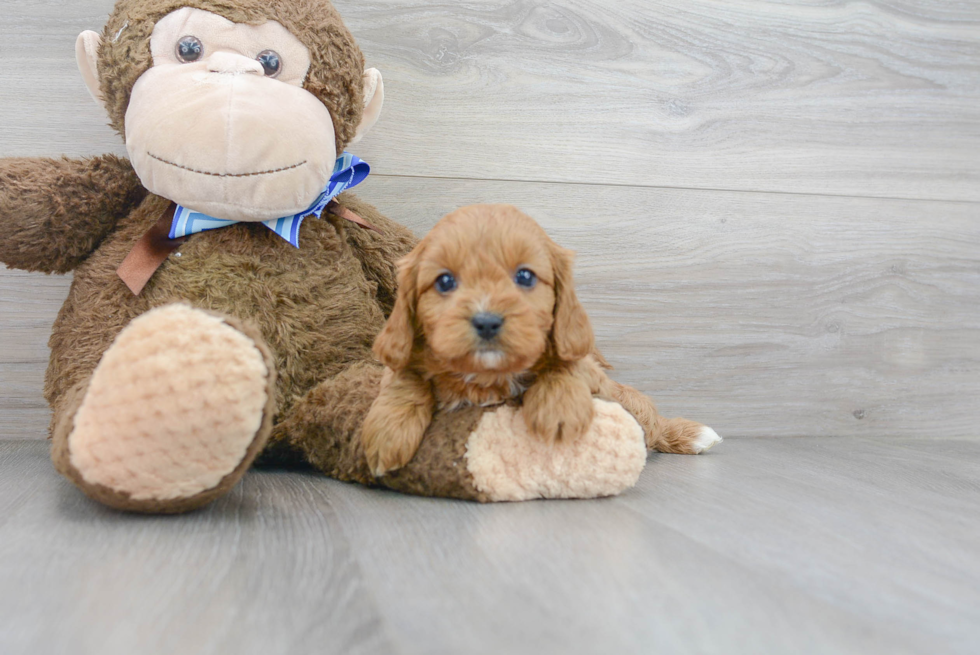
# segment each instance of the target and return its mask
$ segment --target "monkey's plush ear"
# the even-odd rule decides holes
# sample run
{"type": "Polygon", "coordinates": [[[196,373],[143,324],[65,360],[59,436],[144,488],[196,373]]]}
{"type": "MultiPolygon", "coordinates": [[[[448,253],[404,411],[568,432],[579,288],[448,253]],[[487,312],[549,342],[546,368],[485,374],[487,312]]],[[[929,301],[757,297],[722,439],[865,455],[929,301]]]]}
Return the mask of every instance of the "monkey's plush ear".
{"type": "Polygon", "coordinates": [[[364,86],[364,101],[365,105],[362,119],[356,130],[355,137],[351,140],[351,144],[357,143],[374,125],[378,120],[382,110],[384,99],[384,87],[382,75],[376,68],[370,68],[365,71],[363,76],[364,86]]]}
{"type": "Polygon", "coordinates": [[[594,336],[590,321],[574,290],[572,270],[575,253],[553,244],[552,257],[555,280],[555,294],[554,323],[551,336],[558,357],[564,361],[577,361],[592,353],[595,346],[594,336]]]}
{"type": "Polygon", "coordinates": [[[417,249],[398,262],[398,288],[396,300],[392,313],[384,327],[374,342],[374,354],[383,364],[396,371],[404,369],[410,361],[415,339],[415,307],[417,300],[417,270],[418,254],[417,249]]]}
{"type": "Polygon", "coordinates": [[[93,31],[85,31],[80,34],[76,42],[76,61],[84,82],[93,98],[105,109],[105,106],[101,91],[97,65],[99,49],[101,45],[101,36],[93,31]]]}

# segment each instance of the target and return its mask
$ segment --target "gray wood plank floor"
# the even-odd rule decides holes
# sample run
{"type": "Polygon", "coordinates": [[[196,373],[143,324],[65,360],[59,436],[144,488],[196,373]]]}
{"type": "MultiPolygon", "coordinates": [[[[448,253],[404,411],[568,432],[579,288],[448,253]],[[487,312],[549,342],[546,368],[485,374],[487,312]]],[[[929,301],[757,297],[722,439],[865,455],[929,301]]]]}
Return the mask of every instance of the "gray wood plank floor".
{"type": "Polygon", "coordinates": [[[541,502],[492,506],[407,497],[343,484],[306,473],[252,472],[231,495],[199,513],[177,518],[148,518],[115,513],[84,498],[50,469],[44,442],[0,442],[0,653],[91,653],[420,653],[977,653],[980,636],[980,442],[969,440],[785,438],[735,440],[703,457],[652,455],[638,487],[618,498],[597,501],[541,502]]]}

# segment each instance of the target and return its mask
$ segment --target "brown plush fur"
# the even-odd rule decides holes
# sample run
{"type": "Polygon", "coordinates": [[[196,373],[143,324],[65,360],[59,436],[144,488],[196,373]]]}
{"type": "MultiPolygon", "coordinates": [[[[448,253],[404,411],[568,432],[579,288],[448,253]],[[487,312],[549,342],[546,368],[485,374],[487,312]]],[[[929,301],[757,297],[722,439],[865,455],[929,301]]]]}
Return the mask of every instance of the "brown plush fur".
{"type": "MultiPolygon", "coordinates": [[[[370,345],[395,303],[396,260],[408,253],[416,241],[410,232],[347,193],[339,201],[382,231],[381,235],[330,215],[303,222],[299,251],[259,224],[243,224],[193,236],[159,269],[140,296],[133,296],[114,271],[136,241],[159,216],[170,201],[145,194],[125,160],[105,156],[94,160],[0,160],[0,230],[12,237],[0,242],[0,260],[13,267],[50,272],[76,272],[71,291],[53,329],[45,393],[52,406],[53,461],[58,469],[94,499],[120,509],[149,512],[182,512],[201,506],[226,492],[240,477],[273,432],[263,457],[270,462],[307,462],[337,479],[373,483],[358,439],[361,422],[376,395],[382,367],[373,361],[370,345]],[[68,462],[67,439],[92,374],[105,351],[129,322],[149,309],[177,300],[213,311],[249,335],[268,356],[278,378],[264,427],[240,466],[212,490],[174,502],[135,501],[112,490],[85,483],[68,462]]],[[[480,412],[437,419],[414,465],[379,482],[408,493],[486,500],[475,488],[463,461],[466,439],[480,417],[480,412]]]]}
{"type": "Polygon", "coordinates": [[[114,227],[119,219],[127,214],[145,198],[146,192],[127,160],[110,155],[75,161],[67,159],[5,159],[0,164],[0,260],[11,267],[48,273],[66,273],[78,266],[114,227]]]}
{"type": "MultiPolygon", "coordinates": [[[[205,309],[255,322],[274,351],[279,379],[276,397],[280,415],[287,413],[294,402],[319,382],[337,374],[355,362],[371,359],[372,337],[384,322],[384,308],[377,298],[376,280],[392,279],[392,264],[367,269],[359,257],[360,249],[347,238],[350,231],[368,231],[331,216],[304,221],[300,235],[301,246],[298,250],[260,224],[242,224],[193,236],[179,249],[180,257],[170,256],[139,296],[134,296],[114,272],[139,238],[168,206],[168,201],[152,195],[105,239],[101,245],[76,271],[71,292],[55,324],[51,339],[52,357],[46,380],[46,396],[52,404],[67,390],[91,374],[105,350],[132,319],[151,308],[180,300],[205,309]]],[[[358,234],[359,238],[393,259],[413,244],[411,233],[378,214],[376,210],[345,195],[341,202],[383,230],[386,236],[358,234]]]]}
{"type": "MultiPolygon", "coordinates": [[[[64,443],[89,380],[103,353],[129,322],[151,308],[179,300],[221,315],[234,325],[240,320],[256,326],[255,342],[269,345],[278,378],[273,398],[275,423],[285,423],[270,438],[268,459],[304,459],[329,474],[344,480],[367,481],[359,471],[366,470],[355,433],[374,398],[372,380],[380,376],[381,367],[372,361],[371,346],[394,302],[395,261],[416,243],[410,232],[347,193],[339,201],[383,231],[383,236],[324,213],[324,219],[304,221],[300,234],[301,248],[297,250],[260,224],[242,224],[192,236],[156,273],[139,297],[132,295],[114,271],[135,243],[170,202],[152,195],[128,216],[122,216],[97,248],[77,266],[71,290],[50,338],[51,360],[46,377],[45,394],[53,409],[52,434],[56,439],[53,455],[60,471],[79,483],[65,462],[64,443]],[[336,403],[315,412],[318,384],[351,397],[346,404],[336,403]],[[321,455],[328,450],[335,459],[321,455]]],[[[178,503],[134,503],[107,490],[80,484],[85,492],[112,506],[139,511],[183,511],[204,504],[229,488],[245,468],[241,468],[218,489],[178,503]]],[[[45,253],[40,246],[64,247],[47,241],[34,244],[33,259],[12,261],[2,249],[0,257],[26,269],[38,270],[58,252],[45,253]]],[[[461,469],[448,487],[456,497],[477,498],[476,490],[462,490],[461,469]]],[[[429,488],[421,469],[404,490],[429,488]]],[[[15,224],[17,212],[0,213],[0,229],[15,224]]],[[[72,224],[61,226],[67,244],[72,224]]],[[[433,459],[441,461],[454,455],[448,452],[433,459]]],[[[90,190],[75,188],[83,199],[90,190]]]]}
{"type": "MultiPolygon", "coordinates": [[[[409,231],[347,193],[338,201],[379,229],[380,235],[329,214],[303,222],[298,250],[259,223],[243,223],[190,236],[154,274],[139,296],[133,294],[115,273],[126,256],[171,203],[146,192],[127,161],[109,156],[83,160],[14,159],[0,161],[0,263],[27,270],[74,274],[74,282],[53,328],[45,394],[52,408],[53,459],[59,470],[94,498],[117,508],[154,512],[176,512],[195,508],[224,493],[241,475],[269,438],[263,458],[275,462],[306,462],[339,479],[381,484],[407,492],[484,500],[464,462],[467,439],[484,414],[480,408],[437,414],[412,462],[401,471],[376,480],[371,474],[360,439],[361,427],[379,388],[383,368],[372,358],[372,342],[395,305],[397,273],[395,263],[417,243],[409,231]],[[115,490],[88,484],[72,466],[68,439],[97,365],[123,329],[147,310],[179,301],[217,315],[251,339],[263,354],[276,389],[269,396],[262,424],[242,463],[215,487],[188,499],[136,502],[115,490]]],[[[133,84],[152,65],[148,39],[157,20],[185,6],[211,11],[238,23],[280,22],[308,47],[312,62],[304,87],[322,101],[332,115],[339,153],[353,137],[363,112],[363,56],[327,0],[120,0],[105,29],[98,64],[103,98],[113,125],[121,134],[133,84]]],[[[593,348],[585,314],[562,300],[554,314],[555,336],[549,344],[548,365],[538,371],[543,385],[555,375],[555,397],[568,392],[559,381],[581,375],[561,368],[567,363],[578,364],[593,348]]],[[[556,266],[552,286],[559,298],[571,291],[569,270],[556,266]]],[[[640,399],[632,398],[635,413],[656,416],[640,399]]],[[[686,427],[677,425],[667,432],[682,440],[686,427]]]]}
{"type": "MultiPolygon", "coordinates": [[[[94,498],[121,509],[158,512],[184,511],[203,504],[227,491],[269,440],[262,458],[270,462],[307,462],[340,479],[372,483],[359,441],[360,426],[375,396],[382,369],[371,354],[372,341],[395,304],[396,262],[416,244],[413,234],[347,193],[338,202],[381,230],[379,235],[330,214],[303,222],[298,250],[260,224],[243,224],[193,235],[156,271],[140,295],[132,295],[115,271],[145,231],[159,219],[170,201],[147,193],[126,160],[107,156],[87,160],[0,159],[0,263],[27,270],[62,273],[74,271],[73,285],[52,331],[45,394],[52,407],[53,458],[57,468],[94,498]],[[149,310],[177,301],[217,314],[250,337],[265,355],[275,384],[260,431],[240,466],[215,488],[187,499],[136,502],[113,490],[86,483],[71,465],[67,440],[96,366],[119,334],[131,321],[149,310]]],[[[309,48],[312,63],[304,86],[324,103],[333,118],[339,152],[353,136],[363,114],[362,55],[331,4],[325,0],[120,0],[105,29],[98,62],[103,98],[115,128],[124,134],[124,118],[133,84],[152,65],[148,40],[156,21],[177,8],[192,7],[211,11],[237,22],[257,24],[277,19],[309,48]]],[[[467,437],[480,413],[436,420],[432,441],[414,467],[380,483],[409,492],[482,499],[461,463],[467,437]]]]}
{"type": "Polygon", "coordinates": [[[337,142],[337,152],[341,153],[353,137],[363,112],[363,83],[364,61],[362,53],[334,7],[327,0],[119,0],[104,29],[98,67],[103,97],[113,127],[121,134],[125,134],[125,116],[132,88],[138,78],[152,66],[149,38],[157,21],[178,8],[189,7],[212,12],[236,23],[259,24],[272,20],[278,21],[310,50],[311,65],[304,87],[323,102],[333,119],[337,142]]]}
{"type": "Polygon", "coordinates": [[[589,320],[575,293],[572,278],[573,254],[554,243],[534,220],[509,205],[478,205],[457,210],[444,218],[399,265],[399,291],[394,311],[374,345],[376,356],[389,367],[379,395],[365,421],[362,438],[370,468],[377,475],[402,467],[412,459],[436,410],[472,406],[484,407],[521,399],[529,433],[543,439],[574,441],[586,433],[594,418],[593,393],[617,400],[633,413],[647,433],[650,447],[672,447],[652,402],[636,390],[614,382],[603,371],[589,320]],[[473,324],[474,316],[488,312],[503,320],[499,333],[490,340],[480,338],[473,324]],[[528,289],[515,284],[515,274],[522,268],[534,272],[538,282],[528,289]],[[448,292],[438,290],[436,280],[448,272],[459,286],[448,292]]]}
{"type": "MultiPolygon", "coordinates": [[[[461,411],[436,414],[419,450],[407,466],[381,478],[375,478],[368,467],[360,438],[361,428],[367,409],[378,395],[383,368],[376,363],[361,363],[353,366],[343,373],[320,384],[295,405],[291,416],[275,428],[273,439],[292,448],[314,467],[334,478],[370,485],[380,485],[406,493],[483,501],[489,500],[486,495],[477,490],[465,460],[467,441],[484,413],[476,407],[461,411]]],[[[266,461],[283,462],[281,450],[264,454],[266,461]]]]}

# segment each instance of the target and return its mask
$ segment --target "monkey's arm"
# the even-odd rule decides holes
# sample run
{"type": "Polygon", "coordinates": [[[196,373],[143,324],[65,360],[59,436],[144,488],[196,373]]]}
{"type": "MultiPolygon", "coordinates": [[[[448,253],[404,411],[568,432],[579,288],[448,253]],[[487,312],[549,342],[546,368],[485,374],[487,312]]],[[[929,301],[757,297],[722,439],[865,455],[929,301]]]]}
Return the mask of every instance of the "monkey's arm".
{"type": "Polygon", "coordinates": [[[111,155],[85,159],[12,158],[0,160],[0,262],[13,268],[50,273],[66,273],[77,267],[96,247],[122,217],[143,200],[147,193],[127,160],[111,155]]]}
{"type": "Polygon", "coordinates": [[[372,206],[349,194],[342,194],[338,199],[340,203],[380,230],[382,234],[357,226],[352,226],[347,230],[349,243],[360,261],[367,277],[378,284],[378,298],[386,317],[390,315],[395,303],[395,293],[397,286],[397,271],[396,262],[410,252],[419,241],[409,229],[385,217],[372,206]]]}

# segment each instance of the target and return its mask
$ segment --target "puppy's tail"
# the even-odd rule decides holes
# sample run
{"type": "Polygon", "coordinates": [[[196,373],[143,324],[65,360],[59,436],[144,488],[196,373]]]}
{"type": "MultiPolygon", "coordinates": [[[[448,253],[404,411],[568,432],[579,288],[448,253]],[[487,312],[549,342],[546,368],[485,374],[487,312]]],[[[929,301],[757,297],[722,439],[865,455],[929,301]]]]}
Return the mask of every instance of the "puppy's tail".
{"type": "Polygon", "coordinates": [[[666,453],[689,454],[699,454],[708,450],[722,441],[722,437],[709,427],[696,422],[680,418],[667,419],[663,417],[658,417],[657,425],[660,432],[647,433],[646,440],[648,449],[666,453]]]}

